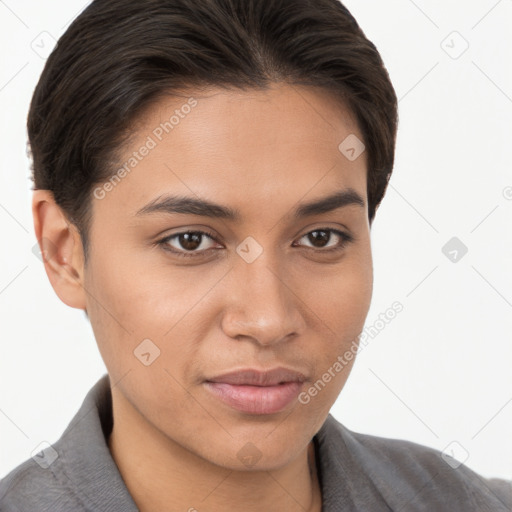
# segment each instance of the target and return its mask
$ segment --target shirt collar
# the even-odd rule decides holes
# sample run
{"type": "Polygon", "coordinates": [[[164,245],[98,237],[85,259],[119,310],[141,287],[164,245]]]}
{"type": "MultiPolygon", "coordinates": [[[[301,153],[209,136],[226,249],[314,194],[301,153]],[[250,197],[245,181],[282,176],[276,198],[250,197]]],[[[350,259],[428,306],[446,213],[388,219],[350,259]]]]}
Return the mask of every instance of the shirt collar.
{"type": "Polygon", "coordinates": [[[112,403],[109,376],[105,373],[90,390],[86,396],[79,410],[73,418],[59,440],[53,445],[59,455],[55,462],[56,467],[51,469],[64,471],[68,483],[83,502],[89,505],[93,505],[91,509],[109,512],[123,510],[123,512],[138,512],[138,508],[130,495],[108,447],[107,440],[113,426],[112,403]]]}

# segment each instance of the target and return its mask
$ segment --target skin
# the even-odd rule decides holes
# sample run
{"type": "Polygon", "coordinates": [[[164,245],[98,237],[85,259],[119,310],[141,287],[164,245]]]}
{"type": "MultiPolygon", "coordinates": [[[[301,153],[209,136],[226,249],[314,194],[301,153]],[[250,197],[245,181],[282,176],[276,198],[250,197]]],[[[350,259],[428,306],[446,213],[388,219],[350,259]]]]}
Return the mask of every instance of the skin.
{"type": "MultiPolygon", "coordinates": [[[[321,511],[321,493],[314,461],[312,438],[318,432],[348,378],[354,359],[305,405],[296,400],[281,413],[257,416],[237,411],[212,396],[204,386],[204,379],[240,368],[269,369],[284,365],[308,376],[303,389],[309,389],[351,345],[363,328],[372,297],[373,274],[366,190],[366,153],[350,162],[337,147],[351,133],[364,140],[351,113],[322,90],[277,83],[267,91],[210,89],[159,99],[134,123],[134,136],[121,153],[120,165],[138,150],[154,129],[192,96],[199,102],[103,199],[93,198],[93,218],[90,235],[90,259],[85,266],[78,232],[55,203],[50,191],[33,191],[33,211],[36,236],[51,241],[54,251],[44,266],[55,292],[66,305],[87,311],[112,386],[114,426],[107,443],[139,510],[256,511],[321,511]],[[191,215],[162,213],[137,216],[136,211],[165,192],[207,199],[241,211],[240,222],[191,215]],[[296,221],[289,213],[298,205],[349,187],[360,193],[365,206],[351,205],[296,221]],[[157,241],[188,229],[212,231],[216,238],[203,237],[195,257],[181,258],[167,251],[157,241]],[[331,231],[329,240],[318,242],[309,232],[323,228],[338,229],[355,237],[339,251],[325,254],[325,250],[340,245],[341,238],[331,231]],[[160,349],[160,355],[147,367],[134,356],[134,350],[147,337],[160,349]],[[261,255],[249,264],[235,250],[250,235],[264,249],[261,255]],[[256,447],[261,457],[253,467],[246,467],[236,455],[248,442],[256,447]]],[[[188,252],[176,236],[167,246],[182,252],[188,252]]]]}

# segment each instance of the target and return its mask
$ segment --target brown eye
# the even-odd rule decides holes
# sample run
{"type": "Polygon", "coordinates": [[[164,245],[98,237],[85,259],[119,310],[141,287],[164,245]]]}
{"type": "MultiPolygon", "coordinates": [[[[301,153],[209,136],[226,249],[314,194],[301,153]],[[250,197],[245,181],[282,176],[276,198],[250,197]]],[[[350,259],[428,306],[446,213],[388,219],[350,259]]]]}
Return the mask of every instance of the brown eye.
{"type": "Polygon", "coordinates": [[[336,250],[344,248],[346,245],[354,240],[352,236],[339,230],[328,228],[320,228],[309,232],[302,237],[307,239],[307,240],[311,245],[308,247],[326,252],[332,250],[336,250]],[[334,244],[329,244],[334,238],[334,244]]]}
{"type": "MultiPolygon", "coordinates": [[[[186,231],[167,236],[158,242],[165,250],[180,257],[200,257],[214,248],[208,245],[208,240],[215,241],[213,233],[202,231],[186,231]]],[[[346,245],[354,240],[352,236],[339,230],[328,228],[320,228],[309,232],[302,236],[301,239],[307,239],[309,245],[304,246],[319,252],[330,252],[344,249],[346,245]],[[334,239],[334,243],[330,242],[334,239]]]]}
{"type": "Polygon", "coordinates": [[[331,237],[331,233],[327,231],[313,231],[306,235],[308,237],[308,241],[312,243],[315,247],[319,247],[323,248],[329,241],[331,237]]]}
{"type": "Polygon", "coordinates": [[[180,256],[191,257],[203,255],[207,250],[211,249],[205,241],[206,239],[214,240],[213,234],[202,231],[187,231],[168,236],[158,242],[166,250],[180,256]]]}
{"type": "Polygon", "coordinates": [[[201,244],[202,239],[202,235],[197,233],[185,233],[177,235],[177,241],[184,249],[189,250],[194,250],[198,248],[201,244]]]}

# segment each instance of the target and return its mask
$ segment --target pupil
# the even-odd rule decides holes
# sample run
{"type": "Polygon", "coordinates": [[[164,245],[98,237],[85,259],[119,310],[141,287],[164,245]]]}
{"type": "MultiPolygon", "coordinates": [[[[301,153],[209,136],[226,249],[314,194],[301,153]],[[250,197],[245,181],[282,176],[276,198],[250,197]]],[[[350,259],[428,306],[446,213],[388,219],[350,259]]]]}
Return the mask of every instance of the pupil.
{"type": "Polygon", "coordinates": [[[322,241],[327,243],[329,240],[329,233],[325,231],[314,231],[309,234],[310,240],[313,244],[314,245],[319,247],[323,247],[323,245],[322,244],[318,245],[315,243],[319,241],[322,242],[322,241]],[[317,237],[318,234],[321,234],[321,236],[317,237]]]}
{"type": "Polygon", "coordinates": [[[201,235],[197,233],[185,233],[180,235],[179,239],[180,243],[184,249],[192,250],[197,248],[200,244],[201,240],[201,235]]]}

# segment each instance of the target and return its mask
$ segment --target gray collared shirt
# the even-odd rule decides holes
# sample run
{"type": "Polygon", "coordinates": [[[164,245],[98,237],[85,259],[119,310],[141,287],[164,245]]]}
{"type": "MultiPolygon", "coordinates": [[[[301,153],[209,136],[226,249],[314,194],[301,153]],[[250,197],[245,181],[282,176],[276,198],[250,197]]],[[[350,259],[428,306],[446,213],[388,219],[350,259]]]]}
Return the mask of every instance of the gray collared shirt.
{"type": "MultiPolygon", "coordinates": [[[[463,512],[512,512],[512,482],[500,479],[486,479],[452,459],[445,459],[439,451],[407,441],[384,438],[351,432],[330,414],[314,439],[323,503],[322,512],[347,512],[351,511],[372,512],[388,511],[463,512]]],[[[137,508],[109,451],[107,440],[112,427],[112,407],[109,376],[105,374],[90,390],[77,413],[58,441],[12,470],[0,483],[0,512],[138,512],[137,508]]],[[[201,512],[201,506],[195,506],[201,512]]]]}

